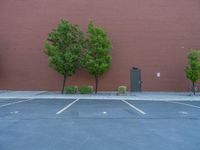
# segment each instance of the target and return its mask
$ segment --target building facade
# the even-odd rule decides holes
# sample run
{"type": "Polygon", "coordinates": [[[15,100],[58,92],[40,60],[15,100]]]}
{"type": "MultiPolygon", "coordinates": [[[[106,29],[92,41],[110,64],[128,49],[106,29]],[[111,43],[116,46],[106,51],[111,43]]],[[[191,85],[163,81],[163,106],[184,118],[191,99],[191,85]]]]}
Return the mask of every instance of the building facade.
{"type": "MultiPolygon", "coordinates": [[[[142,91],[187,91],[189,87],[189,82],[186,78],[184,72],[184,68],[187,62],[187,54],[190,48],[200,48],[200,0],[194,0],[136,0],[58,0],[28,0],[24,1],[20,0],[1,0],[0,5],[0,89],[21,90],[60,90],[62,85],[62,76],[48,66],[48,60],[46,56],[43,52],[45,39],[47,38],[47,34],[53,30],[62,18],[79,25],[86,32],[88,22],[91,20],[97,25],[106,29],[113,44],[113,49],[111,50],[112,60],[112,67],[100,78],[99,89],[107,91],[115,90],[120,85],[127,85],[130,89],[130,68],[135,67],[141,68],[142,74],[142,91]]],[[[68,78],[67,85],[94,85],[95,82],[93,77],[83,70],[79,70],[72,77],[68,78]]]]}

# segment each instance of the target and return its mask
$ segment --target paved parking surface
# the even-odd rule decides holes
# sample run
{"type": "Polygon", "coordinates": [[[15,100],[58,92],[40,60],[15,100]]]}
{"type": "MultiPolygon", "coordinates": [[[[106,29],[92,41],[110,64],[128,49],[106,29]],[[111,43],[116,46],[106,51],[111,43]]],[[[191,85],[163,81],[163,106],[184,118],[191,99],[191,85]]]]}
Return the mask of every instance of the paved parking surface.
{"type": "Polygon", "coordinates": [[[142,101],[120,100],[105,100],[83,99],[11,99],[0,99],[0,150],[84,150],[145,150],[149,149],[158,150],[200,150],[200,102],[196,101],[172,101],[168,102],[164,101],[142,101]]]}

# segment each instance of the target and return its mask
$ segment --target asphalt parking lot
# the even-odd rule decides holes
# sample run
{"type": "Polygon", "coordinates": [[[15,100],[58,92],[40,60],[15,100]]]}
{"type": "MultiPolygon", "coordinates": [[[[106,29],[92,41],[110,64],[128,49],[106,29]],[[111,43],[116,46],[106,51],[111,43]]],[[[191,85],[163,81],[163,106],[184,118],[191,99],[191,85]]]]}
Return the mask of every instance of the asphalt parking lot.
{"type": "Polygon", "coordinates": [[[141,101],[125,100],[79,99],[36,99],[0,99],[0,150],[84,150],[145,150],[149,149],[156,150],[200,150],[200,101],[141,101]]]}

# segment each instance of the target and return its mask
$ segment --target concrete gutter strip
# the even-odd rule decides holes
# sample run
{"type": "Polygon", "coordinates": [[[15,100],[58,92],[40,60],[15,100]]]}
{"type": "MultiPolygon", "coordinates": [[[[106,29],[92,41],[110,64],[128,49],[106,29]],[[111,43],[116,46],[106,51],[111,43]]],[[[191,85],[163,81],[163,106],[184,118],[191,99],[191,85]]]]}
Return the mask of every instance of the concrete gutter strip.
{"type": "Polygon", "coordinates": [[[200,101],[200,96],[198,92],[197,96],[190,96],[189,93],[177,92],[152,92],[133,93],[128,95],[114,95],[113,93],[109,94],[108,93],[104,94],[101,93],[96,95],[92,94],[91,95],[87,95],[75,94],[76,95],[68,94],[70,95],[64,94],[65,95],[54,92],[40,91],[39,91],[8,91],[10,92],[5,92],[1,93],[0,91],[0,99],[28,99],[32,98],[37,99],[78,99],[76,98],[83,99],[93,99],[106,100],[122,100],[120,99],[129,100],[144,100],[163,101],[200,101]]]}
{"type": "Polygon", "coordinates": [[[0,97],[6,97],[4,98],[11,97],[15,97],[22,96],[26,97],[29,96],[33,96],[41,94],[47,92],[45,91],[7,91],[9,92],[4,92],[0,93],[0,97]]]}

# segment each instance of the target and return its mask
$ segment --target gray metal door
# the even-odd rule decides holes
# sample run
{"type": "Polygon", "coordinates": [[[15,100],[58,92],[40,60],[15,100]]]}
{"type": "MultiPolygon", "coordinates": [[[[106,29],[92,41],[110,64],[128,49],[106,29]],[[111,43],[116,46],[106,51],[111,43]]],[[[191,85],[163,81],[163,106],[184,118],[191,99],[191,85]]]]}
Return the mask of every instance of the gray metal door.
{"type": "Polygon", "coordinates": [[[130,79],[131,87],[131,91],[141,92],[141,83],[142,85],[141,76],[141,70],[137,68],[133,67],[130,72],[130,79]]]}

